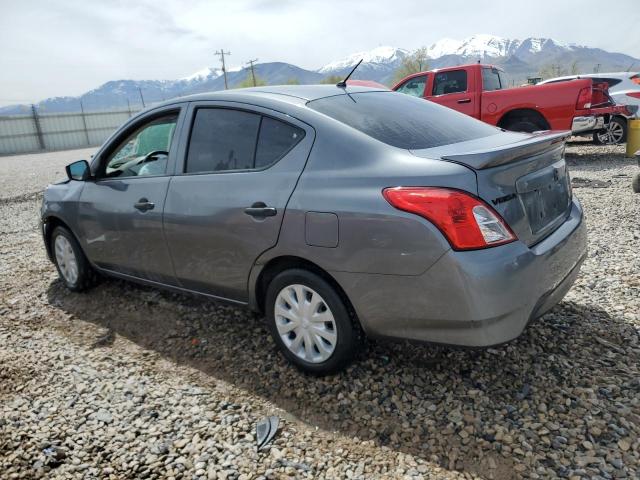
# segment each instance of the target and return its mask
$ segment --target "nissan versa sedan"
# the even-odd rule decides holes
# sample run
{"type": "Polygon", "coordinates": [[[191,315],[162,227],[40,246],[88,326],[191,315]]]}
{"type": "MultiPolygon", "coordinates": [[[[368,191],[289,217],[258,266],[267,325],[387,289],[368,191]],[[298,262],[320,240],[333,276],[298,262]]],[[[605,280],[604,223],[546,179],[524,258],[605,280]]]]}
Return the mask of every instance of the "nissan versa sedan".
{"type": "Polygon", "coordinates": [[[564,155],[566,132],[527,134],[506,132],[439,105],[399,93],[363,87],[326,85],[269,87],[211,93],[173,100],[140,113],[110,137],[88,165],[83,159],[67,166],[68,180],[46,188],[42,209],[44,244],[65,285],[74,292],[88,289],[101,274],[245,305],[264,314],[270,334],[286,358],[304,371],[323,375],[346,367],[364,337],[405,339],[465,346],[490,346],[509,341],[519,336],[527,324],[559,302],[573,283],[586,253],[586,236],[581,205],[572,195],[564,155]]]}

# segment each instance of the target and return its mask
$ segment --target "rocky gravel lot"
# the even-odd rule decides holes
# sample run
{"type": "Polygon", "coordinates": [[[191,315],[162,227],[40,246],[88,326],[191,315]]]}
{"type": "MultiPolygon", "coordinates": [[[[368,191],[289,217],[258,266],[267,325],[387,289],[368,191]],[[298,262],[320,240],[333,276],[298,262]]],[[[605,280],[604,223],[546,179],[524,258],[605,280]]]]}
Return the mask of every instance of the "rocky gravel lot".
{"type": "Polygon", "coordinates": [[[489,350],[465,350],[421,345],[370,343],[353,366],[341,374],[326,378],[307,377],[290,367],[276,351],[259,318],[242,310],[108,279],[87,294],[66,292],[46,257],[38,229],[39,193],[46,183],[62,176],[64,164],[92,153],[81,151],[0,158],[0,398],[0,478],[181,478],[185,479],[312,478],[640,478],[640,197],[629,186],[638,165],[623,158],[623,148],[574,143],[567,149],[575,193],[582,201],[588,217],[590,252],[576,285],[560,305],[528,328],[518,341],[489,350]],[[281,427],[271,447],[258,452],[255,443],[255,423],[267,414],[281,417],[281,427]]]}

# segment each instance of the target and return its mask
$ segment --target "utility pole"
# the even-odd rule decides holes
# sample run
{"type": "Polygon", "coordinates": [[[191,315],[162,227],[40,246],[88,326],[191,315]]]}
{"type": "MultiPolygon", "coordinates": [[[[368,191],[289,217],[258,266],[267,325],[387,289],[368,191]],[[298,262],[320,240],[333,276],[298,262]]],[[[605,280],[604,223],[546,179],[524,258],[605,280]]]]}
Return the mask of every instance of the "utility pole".
{"type": "Polygon", "coordinates": [[[144,108],[146,107],[145,104],[143,95],[140,87],[138,87],[139,94],[142,102],[142,107],[144,108]]]}
{"type": "Polygon", "coordinates": [[[599,62],[594,68],[594,73],[599,73],[600,68],[601,64],[599,62]]]}
{"type": "Polygon", "coordinates": [[[80,102],[81,116],[83,124],[86,141],[87,145],[89,146],[91,145],[86,120],[85,113],[82,100],[80,99],[79,104],[80,102]]]}
{"type": "Polygon", "coordinates": [[[225,55],[231,55],[231,52],[225,52],[224,49],[219,50],[221,51],[216,51],[215,54],[221,57],[222,69],[224,78],[225,88],[226,89],[228,89],[227,75],[225,63],[225,55]]]}
{"type": "Polygon", "coordinates": [[[256,85],[256,80],[254,68],[254,63],[258,61],[257,57],[256,59],[248,61],[247,63],[248,65],[249,63],[252,76],[253,84],[254,88],[256,85]]]}

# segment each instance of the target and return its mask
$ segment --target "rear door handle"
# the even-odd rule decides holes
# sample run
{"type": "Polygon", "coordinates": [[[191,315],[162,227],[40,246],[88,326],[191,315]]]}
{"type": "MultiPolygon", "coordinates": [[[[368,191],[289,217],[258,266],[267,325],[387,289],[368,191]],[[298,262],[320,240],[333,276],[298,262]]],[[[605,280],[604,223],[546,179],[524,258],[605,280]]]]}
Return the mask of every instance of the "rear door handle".
{"type": "Polygon", "coordinates": [[[266,206],[266,204],[262,202],[255,202],[251,207],[245,208],[244,212],[248,215],[259,218],[274,216],[277,214],[276,208],[266,206]]]}
{"type": "Polygon", "coordinates": [[[155,205],[154,203],[150,202],[145,198],[141,198],[138,202],[134,204],[134,208],[142,212],[146,212],[146,211],[154,209],[155,205]]]}
{"type": "Polygon", "coordinates": [[[459,104],[463,104],[470,103],[471,101],[470,97],[465,99],[461,99],[456,102],[459,104]]]}

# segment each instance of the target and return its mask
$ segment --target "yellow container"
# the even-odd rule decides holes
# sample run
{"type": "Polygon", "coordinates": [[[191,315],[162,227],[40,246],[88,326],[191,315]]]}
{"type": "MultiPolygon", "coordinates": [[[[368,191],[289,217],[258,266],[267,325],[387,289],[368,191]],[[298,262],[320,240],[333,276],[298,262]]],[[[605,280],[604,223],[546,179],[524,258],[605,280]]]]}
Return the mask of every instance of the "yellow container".
{"type": "Polygon", "coordinates": [[[626,157],[633,158],[636,152],[640,151],[640,119],[634,120],[628,120],[627,136],[626,157]]]}

